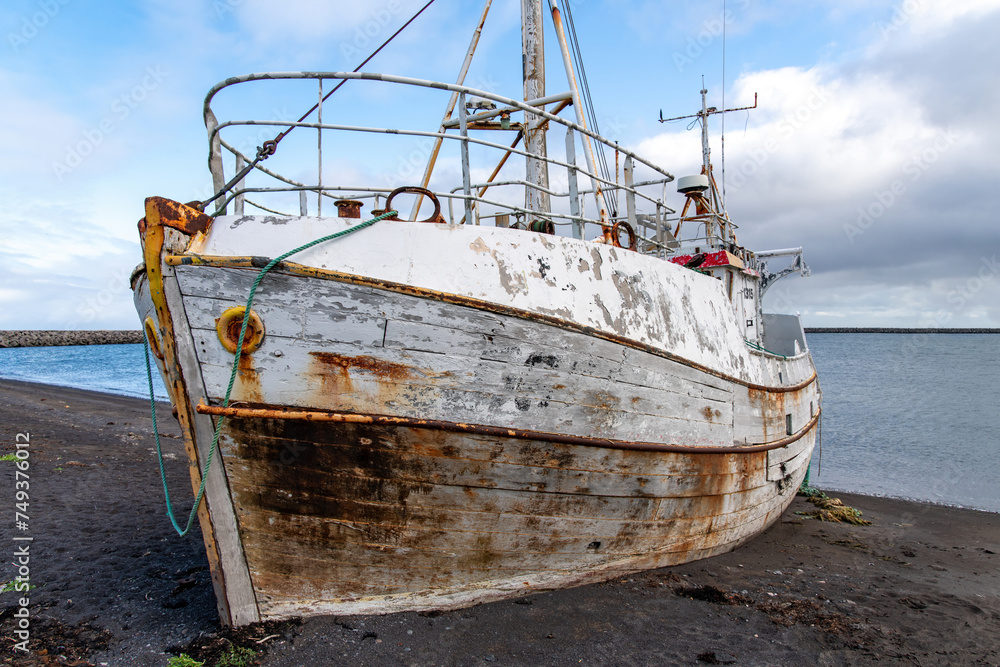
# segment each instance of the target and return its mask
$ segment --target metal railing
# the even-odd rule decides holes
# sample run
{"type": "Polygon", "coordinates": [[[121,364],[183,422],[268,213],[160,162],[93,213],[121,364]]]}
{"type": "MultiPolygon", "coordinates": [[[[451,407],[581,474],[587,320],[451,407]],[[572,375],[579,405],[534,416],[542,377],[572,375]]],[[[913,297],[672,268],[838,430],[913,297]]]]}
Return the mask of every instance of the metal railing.
{"type": "MultiPolygon", "coordinates": [[[[457,142],[462,169],[461,182],[446,190],[432,192],[447,205],[449,223],[484,224],[514,217],[516,227],[535,219],[572,227],[574,237],[583,239],[595,227],[602,231],[617,221],[627,222],[638,236],[638,251],[664,256],[675,246],[665,218],[676,212],[665,204],[666,184],[674,179],[668,171],[569,119],[545,110],[543,104],[561,101],[564,109],[568,94],[553,95],[532,104],[466,86],[391,75],[362,72],[272,72],[230,78],[214,86],[206,97],[203,111],[210,145],[209,164],[216,194],[227,187],[223,151],[235,158],[236,174],[252,163],[253,168],[215,203],[215,215],[227,213],[230,203],[241,216],[247,204],[277,215],[308,215],[307,192],[316,194],[316,214],[321,216],[323,199],[374,199],[373,210],[393,188],[323,183],[323,133],[353,133],[430,139],[457,142]],[[322,122],[324,80],[361,80],[440,91],[459,97],[458,119],[443,123],[438,131],[378,127],[322,122]],[[316,123],[275,120],[229,120],[219,123],[211,105],[217,93],[232,86],[260,81],[316,79],[320,91],[316,123]],[[294,128],[308,128],[317,132],[316,182],[301,182],[263,166],[259,151],[256,159],[223,138],[223,131],[250,126],[281,130],[278,141],[294,128]],[[517,147],[518,141],[506,145],[471,134],[475,131],[497,131],[523,132],[524,124],[510,120],[511,114],[528,113],[545,119],[549,132],[556,124],[566,129],[565,157],[537,156],[517,147]],[[510,155],[537,158],[565,174],[565,187],[544,187],[516,177],[494,180],[510,155]],[[622,179],[608,180],[575,162],[577,140],[589,148],[588,142],[600,142],[624,158],[622,179]],[[299,212],[287,213],[247,198],[248,194],[267,196],[299,192],[299,212]],[[532,211],[523,204],[525,190],[545,191],[553,202],[551,211],[532,211]],[[605,213],[603,195],[625,201],[622,214],[610,217],[605,213]],[[472,183],[472,173],[476,167],[499,164],[487,182],[472,183]],[[501,105],[473,115],[467,111],[473,97],[478,106],[501,105]],[[633,176],[638,164],[653,177],[637,182],[633,176]],[[265,185],[247,185],[247,178],[266,177],[265,185]],[[470,159],[470,146],[480,151],[475,166],[470,159]],[[590,179],[589,187],[579,188],[579,178],[590,179]],[[592,194],[591,215],[585,200],[592,194]],[[500,116],[503,123],[488,122],[500,116]]],[[[411,181],[394,185],[415,185],[411,181]]]]}

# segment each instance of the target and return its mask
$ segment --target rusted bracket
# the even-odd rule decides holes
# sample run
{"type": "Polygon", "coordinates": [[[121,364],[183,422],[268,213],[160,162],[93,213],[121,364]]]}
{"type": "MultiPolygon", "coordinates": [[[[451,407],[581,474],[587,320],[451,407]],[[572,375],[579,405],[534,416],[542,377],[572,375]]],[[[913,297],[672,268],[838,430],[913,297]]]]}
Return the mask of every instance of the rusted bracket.
{"type": "Polygon", "coordinates": [[[199,232],[206,232],[212,222],[212,217],[197,209],[192,206],[161,197],[150,197],[145,200],[146,215],[138,224],[140,235],[145,235],[146,230],[149,225],[158,225],[172,228],[192,236],[199,232]]]}

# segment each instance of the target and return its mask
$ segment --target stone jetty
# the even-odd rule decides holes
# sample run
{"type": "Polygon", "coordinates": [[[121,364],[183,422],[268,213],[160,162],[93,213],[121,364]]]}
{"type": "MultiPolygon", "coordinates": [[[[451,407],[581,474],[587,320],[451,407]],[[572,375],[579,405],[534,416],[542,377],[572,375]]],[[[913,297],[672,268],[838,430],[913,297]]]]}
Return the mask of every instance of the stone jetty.
{"type": "Polygon", "coordinates": [[[55,330],[0,330],[0,348],[50,346],[143,343],[143,333],[139,330],[87,330],[77,331],[55,330]]]}

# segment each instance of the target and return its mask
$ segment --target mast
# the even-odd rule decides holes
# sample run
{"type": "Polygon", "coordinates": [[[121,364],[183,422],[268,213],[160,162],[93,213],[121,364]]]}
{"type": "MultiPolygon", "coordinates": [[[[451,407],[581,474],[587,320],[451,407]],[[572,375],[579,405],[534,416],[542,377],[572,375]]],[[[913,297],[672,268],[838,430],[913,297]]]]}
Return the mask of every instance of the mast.
{"type": "MultiPolygon", "coordinates": [[[[545,97],[544,37],[544,26],[542,16],[542,0],[521,0],[522,14],[522,38],[524,97],[526,101],[545,97]]],[[[545,189],[549,187],[545,125],[544,119],[535,114],[525,113],[525,126],[524,130],[526,150],[538,158],[526,157],[526,181],[545,189]]],[[[527,187],[525,197],[525,208],[531,211],[546,214],[551,210],[548,192],[527,187]]]]}
{"type": "MultiPolygon", "coordinates": [[[[577,123],[582,127],[587,128],[587,123],[584,112],[584,106],[581,99],[560,12],[554,0],[549,0],[556,35],[559,42],[568,81],[570,86],[577,123]]],[[[601,183],[591,175],[591,180],[594,190],[596,206],[606,238],[610,238],[610,228],[607,224],[607,214],[604,204],[601,183]]],[[[593,147],[589,136],[585,134],[580,134],[585,149],[584,153],[589,172],[593,175],[597,173],[593,147]]]]}
{"type": "MultiPolygon", "coordinates": [[[[706,240],[714,247],[712,239],[715,235],[712,223],[719,223],[719,241],[723,244],[736,242],[727,213],[712,170],[711,155],[708,133],[708,120],[711,115],[757,108],[757,93],[754,97],[754,104],[750,106],[721,110],[707,106],[707,90],[704,85],[703,77],[703,87],[700,92],[702,99],[702,107],[700,111],[690,115],[664,119],[661,110],[659,119],[661,123],[693,118],[698,118],[701,125],[702,135],[703,163],[702,173],[708,181],[709,199],[699,193],[690,200],[696,201],[696,215],[702,217],[706,232],[706,240]]],[[[681,229],[678,223],[677,234],[681,229]]],[[[684,210],[687,211],[687,203],[684,210]]]]}
{"type": "MultiPolygon", "coordinates": [[[[456,82],[457,85],[463,85],[481,36],[482,31],[491,6],[492,0],[487,0],[478,24],[474,31],[470,45],[456,82]]],[[[436,138],[427,163],[420,187],[427,189],[443,142],[443,137],[436,138]]],[[[446,129],[444,123],[450,120],[453,112],[459,100],[459,95],[456,91],[451,97],[445,112],[439,132],[444,133],[446,129]]],[[[410,219],[416,220],[423,198],[423,194],[417,196],[411,214],[410,219]]]]}
{"type": "MultiPolygon", "coordinates": [[[[708,179],[712,206],[711,209],[720,224],[720,234],[722,243],[726,242],[726,231],[724,221],[723,210],[720,204],[711,164],[711,154],[708,131],[708,120],[710,113],[714,113],[716,109],[707,107],[707,90],[704,86],[704,76],[703,78],[703,87],[700,92],[702,99],[702,108],[699,114],[701,121],[703,160],[703,167],[702,172],[708,179]]],[[[711,240],[714,231],[712,227],[713,220],[711,215],[704,220],[707,241],[711,240]]]]}
{"type": "MultiPolygon", "coordinates": [[[[701,121],[702,138],[703,158],[703,172],[706,176],[710,175],[711,168],[709,139],[708,132],[708,118],[710,111],[707,105],[707,88],[702,88],[700,92],[702,99],[701,121]]],[[[710,110],[715,113],[715,107],[710,110]]]]}
{"type": "MultiPolygon", "coordinates": [[[[719,226],[719,236],[723,244],[731,241],[727,223],[727,216],[722,199],[715,180],[711,160],[711,152],[708,131],[708,119],[711,114],[720,113],[716,108],[707,106],[707,90],[704,86],[704,76],[703,79],[703,87],[700,92],[702,99],[702,109],[699,115],[701,119],[703,159],[703,174],[708,178],[712,209],[716,215],[719,226]]],[[[711,237],[712,232],[710,220],[706,220],[706,233],[711,237]]]]}

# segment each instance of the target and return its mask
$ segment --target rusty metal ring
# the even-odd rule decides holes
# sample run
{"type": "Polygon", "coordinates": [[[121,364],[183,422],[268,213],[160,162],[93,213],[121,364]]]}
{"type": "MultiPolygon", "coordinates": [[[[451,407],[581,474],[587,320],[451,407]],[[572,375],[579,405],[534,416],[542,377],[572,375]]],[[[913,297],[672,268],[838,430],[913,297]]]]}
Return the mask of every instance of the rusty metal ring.
{"type": "MultiPolygon", "coordinates": [[[[434,193],[427,189],[415,186],[404,186],[395,189],[389,195],[385,204],[385,210],[388,211],[394,210],[391,205],[392,200],[397,194],[406,193],[423,195],[430,198],[434,206],[434,211],[428,219],[418,222],[441,223],[446,223],[445,219],[441,216],[441,208],[440,203],[434,193]]],[[[392,220],[399,220],[398,215],[387,219],[392,220]]]]}
{"type": "Polygon", "coordinates": [[[611,230],[613,245],[620,248],[626,247],[631,250],[637,250],[637,246],[638,242],[636,232],[628,222],[623,220],[619,220],[613,225],[611,230]],[[628,246],[623,246],[620,241],[620,230],[622,227],[626,230],[628,237],[628,246]]]}
{"type": "Polygon", "coordinates": [[[271,155],[275,154],[277,146],[277,140],[273,139],[262,142],[262,146],[258,148],[258,157],[261,159],[265,159],[271,155]]]}
{"type": "MultiPolygon", "coordinates": [[[[235,354],[246,308],[242,306],[228,308],[216,322],[216,331],[221,344],[229,352],[235,354]]],[[[251,353],[258,349],[262,344],[265,332],[263,323],[257,313],[251,309],[243,342],[242,353],[247,354],[251,353]]]]}

